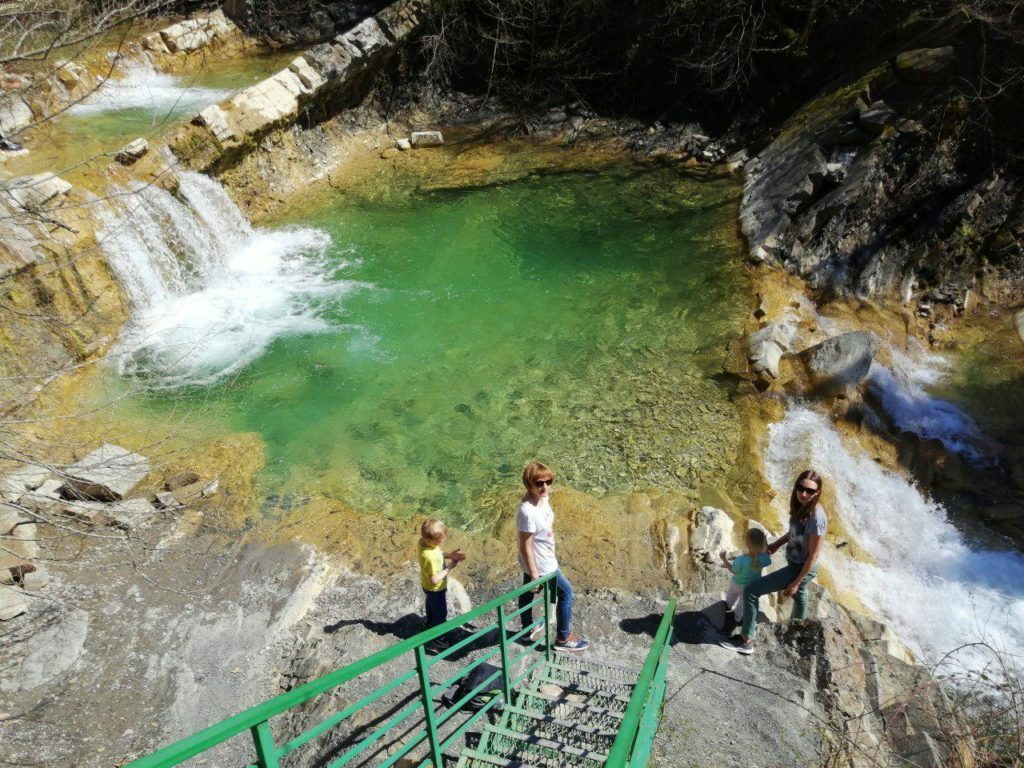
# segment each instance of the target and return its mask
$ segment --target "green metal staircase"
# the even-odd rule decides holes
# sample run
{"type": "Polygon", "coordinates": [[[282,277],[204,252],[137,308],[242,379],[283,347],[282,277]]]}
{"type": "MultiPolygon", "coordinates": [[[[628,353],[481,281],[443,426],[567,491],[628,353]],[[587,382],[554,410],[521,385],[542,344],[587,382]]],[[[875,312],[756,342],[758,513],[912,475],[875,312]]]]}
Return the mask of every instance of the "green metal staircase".
{"type": "MultiPolygon", "coordinates": [[[[251,768],[282,768],[300,763],[325,768],[353,765],[386,768],[399,765],[420,768],[560,768],[564,766],[640,768],[647,765],[663,705],[675,601],[668,604],[645,662],[640,670],[580,654],[555,653],[552,643],[551,606],[554,596],[554,574],[520,587],[459,617],[231,717],[129,764],[127,768],[171,768],[226,744],[252,756],[234,764],[251,768]],[[344,705],[325,719],[287,738],[287,716],[312,705],[326,694],[344,705]],[[487,661],[500,662],[500,669],[456,700],[444,704],[442,694],[487,661]],[[541,604],[544,616],[520,631],[511,630],[521,614],[541,604]],[[434,656],[427,651],[433,641],[455,631],[465,636],[434,656]],[[538,587],[542,592],[525,607],[508,610],[509,604],[538,587]],[[474,711],[468,706],[478,695],[496,688],[502,691],[474,711]],[[357,713],[373,713],[374,730],[353,726],[357,713]],[[364,694],[366,677],[387,681],[364,694]],[[496,620],[478,628],[470,622],[493,613],[496,620]],[[538,625],[545,629],[538,642],[526,639],[538,625]],[[471,658],[451,675],[438,673],[471,658]],[[252,739],[249,747],[234,743],[238,739],[252,739]]],[[[229,766],[219,754],[213,764],[229,766]]]]}
{"type": "Polygon", "coordinates": [[[607,764],[609,753],[621,728],[624,715],[640,671],[578,657],[559,656],[538,669],[524,685],[513,692],[513,704],[505,706],[498,724],[482,726],[480,744],[476,747],[463,749],[457,768],[503,768],[573,766],[596,768],[607,764]]]}

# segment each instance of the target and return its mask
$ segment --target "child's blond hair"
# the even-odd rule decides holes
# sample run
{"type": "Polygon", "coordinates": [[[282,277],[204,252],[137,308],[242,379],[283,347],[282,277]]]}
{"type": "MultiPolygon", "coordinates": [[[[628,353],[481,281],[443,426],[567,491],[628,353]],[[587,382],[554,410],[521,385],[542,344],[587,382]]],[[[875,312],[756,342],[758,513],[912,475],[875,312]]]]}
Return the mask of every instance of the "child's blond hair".
{"type": "Polygon", "coordinates": [[[756,528],[751,528],[746,532],[745,541],[748,547],[756,554],[766,552],[768,548],[767,539],[764,532],[760,529],[756,528]]]}
{"type": "Polygon", "coordinates": [[[432,518],[424,521],[421,527],[421,531],[420,546],[426,548],[438,546],[443,540],[446,534],[446,527],[444,523],[437,519],[432,518]]]}

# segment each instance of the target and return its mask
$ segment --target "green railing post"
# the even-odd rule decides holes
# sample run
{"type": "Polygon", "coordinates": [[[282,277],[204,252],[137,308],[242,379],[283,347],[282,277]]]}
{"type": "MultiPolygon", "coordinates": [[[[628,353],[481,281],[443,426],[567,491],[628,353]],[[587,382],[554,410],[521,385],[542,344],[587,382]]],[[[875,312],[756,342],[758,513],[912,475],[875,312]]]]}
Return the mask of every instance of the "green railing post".
{"type": "Polygon", "coordinates": [[[511,680],[512,676],[509,666],[508,646],[505,625],[506,627],[505,610],[504,605],[499,605],[497,609],[501,663],[504,680],[503,681],[503,690],[505,705],[512,706],[511,687],[511,680]]]}
{"type": "Polygon", "coordinates": [[[258,768],[278,768],[278,756],[270,726],[268,721],[263,721],[250,728],[256,752],[258,768]]]}
{"type": "Polygon", "coordinates": [[[544,584],[543,588],[544,600],[544,626],[545,648],[545,657],[548,662],[552,661],[552,648],[550,634],[550,612],[553,595],[551,593],[553,582],[553,578],[549,578],[544,584]]]}
{"type": "Polygon", "coordinates": [[[428,666],[426,657],[425,646],[421,644],[416,647],[415,654],[427,729],[427,734],[431,752],[431,758],[435,768],[443,768],[442,755],[438,735],[432,697],[428,666]]]}

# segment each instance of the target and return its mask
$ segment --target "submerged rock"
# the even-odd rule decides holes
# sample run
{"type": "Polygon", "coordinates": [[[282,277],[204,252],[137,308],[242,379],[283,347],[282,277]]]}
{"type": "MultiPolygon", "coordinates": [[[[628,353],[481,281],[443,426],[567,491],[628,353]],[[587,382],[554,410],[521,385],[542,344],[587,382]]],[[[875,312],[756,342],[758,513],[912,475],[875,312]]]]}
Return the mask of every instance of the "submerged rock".
{"type": "Polygon", "coordinates": [[[816,393],[824,396],[847,395],[867,377],[872,362],[879,349],[879,339],[870,331],[856,331],[829,338],[819,344],[805,350],[800,354],[812,379],[812,386],[816,393]]]}

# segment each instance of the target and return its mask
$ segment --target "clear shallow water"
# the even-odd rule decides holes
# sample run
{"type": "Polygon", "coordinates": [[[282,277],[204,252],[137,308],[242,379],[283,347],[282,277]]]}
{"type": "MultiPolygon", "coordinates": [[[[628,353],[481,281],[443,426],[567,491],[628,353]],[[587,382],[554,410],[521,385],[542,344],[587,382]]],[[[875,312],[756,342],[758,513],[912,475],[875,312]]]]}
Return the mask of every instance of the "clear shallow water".
{"type": "MultiPolygon", "coordinates": [[[[363,509],[392,514],[438,511],[463,526],[485,521],[489,493],[514,487],[523,462],[541,456],[577,487],[597,489],[692,485],[698,476],[724,472],[733,464],[738,428],[725,388],[716,381],[726,341],[739,330],[745,308],[735,222],[736,187],[730,182],[700,183],[665,171],[640,173],[625,169],[612,173],[551,176],[466,191],[422,194],[401,190],[360,198],[340,197],[314,210],[304,210],[273,230],[239,230],[216,263],[204,263],[196,247],[171,246],[191,266],[175,276],[157,267],[156,288],[131,288],[139,306],[118,350],[122,374],[157,390],[134,401],[155,416],[165,409],[209,403],[221,426],[261,433],[269,449],[263,489],[283,505],[314,492],[332,495],[363,509]],[[290,247],[312,231],[330,238],[306,249],[290,247]]],[[[136,247],[137,260],[119,258],[141,272],[152,249],[136,247]]]]}

